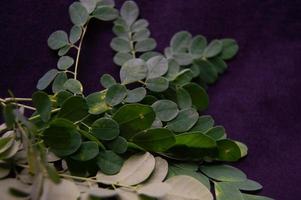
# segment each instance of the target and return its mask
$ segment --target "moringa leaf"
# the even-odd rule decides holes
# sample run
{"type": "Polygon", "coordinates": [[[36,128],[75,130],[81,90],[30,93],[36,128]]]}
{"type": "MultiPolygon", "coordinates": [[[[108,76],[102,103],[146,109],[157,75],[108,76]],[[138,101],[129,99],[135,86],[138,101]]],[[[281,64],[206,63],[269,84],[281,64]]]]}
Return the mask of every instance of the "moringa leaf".
{"type": "Polygon", "coordinates": [[[148,73],[147,77],[148,79],[157,78],[163,76],[168,70],[168,63],[167,59],[166,59],[162,56],[157,56],[150,58],[146,63],[148,69],[148,73]]]}
{"type": "Polygon", "coordinates": [[[170,121],[176,117],[178,115],[179,111],[177,105],[177,104],[172,101],[168,100],[159,100],[152,104],[152,107],[156,114],[156,117],[160,119],[162,121],[170,121]]]}
{"type": "Polygon", "coordinates": [[[100,81],[101,85],[105,88],[107,88],[107,89],[116,84],[116,80],[110,75],[109,74],[105,74],[101,76],[100,81]]]}
{"type": "Polygon", "coordinates": [[[194,125],[197,121],[199,116],[196,110],[192,108],[187,108],[189,109],[184,109],[180,111],[177,117],[171,121],[167,123],[167,128],[175,132],[184,132],[190,130],[194,125]]]}
{"type": "Polygon", "coordinates": [[[211,116],[207,115],[203,115],[205,116],[200,116],[197,122],[191,130],[192,131],[199,131],[203,133],[204,133],[209,130],[209,129],[213,127],[214,123],[214,119],[211,116]]]}
{"type": "Polygon", "coordinates": [[[131,47],[129,42],[122,38],[118,37],[117,38],[113,38],[110,44],[112,49],[118,52],[125,53],[131,52],[131,47]]]}
{"type": "Polygon", "coordinates": [[[96,92],[91,94],[86,97],[87,104],[89,109],[89,113],[95,115],[101,114],[105,112],[111,108],[106,104],[105,99],[106,93],[104,92],[96,92]]]}
{"type": "Polygon", "coordinates": [[[108,89],[108,90],[106,94],[105,100],[107,104],[112,105],[110,106],[115,106],[121,103],[125,98],[127,94],[127,90],[125,86],[120,84],[116,84],[112,86],[108,89]]]}
{"type": "Polygon", "coordinates": [[[224,200],[233,199],[240,200],[244,200],[244,199],[241,192],[235,187],[228,183],[224,182],[216,182],[214,183],[215,189],[216,199],[219,200],[224,200]]]}
{"type": "Polygon", "coordinates": [[[65,90],[64,88],[64,84],[68,79],[66,73],[62,72],[63,73],[59,73],[55,78],[52,85],[52,89],[53,93],[57,93],[65,90]]]}
{"type": "Polygon", "coordinates": [[[124,160],[119,156],[112,151],[101,151],[97,157],[97,164],[101,171],[106,174],[111,175],[115,174],[119,172],[123,164],[124,160]]]}
{"type": "Polygon", "coordinates": [[[118,53],[114,56],[113,60],[115,64],[121,66],[126,62],[131,59],[132,59],[132,55],[128,53],[116,52],[118,53]]]}
{"type": "Polygon", "coordinates": [[[169,85],[169,81],[165,78],[163,77],[159,77],[157,78],[147,79],[145,83],[146,87],[150,90],[154,92],[162,92],[168,89],[169,85]]]}
{"type": "Polygon", "coordinates": [[[242,156],[241,157],[241,152],[239,146],[233,141],[226,139],[221,140],[217,141],[218,147],[218,160],[226,161],[230,161],[231,162],[239,160],[242,156]]]}
{"type": "Polygon", "coordinates": [[[155,40],[153,38],[150,38],[143,40],[136,43],[135,46],[135,50],[138,52],[145,52],[150,51],[156,48],[157,44],[155,40]]]}
{"type": "Polygon", "coordinates": [[[42,120],[42,121],[46,122],[50,120],[51,115],[51,111],[52,105],[51,101],[47,93],[40,91],[36,91],[38,92],[33,93],[32,98],[33,105],[35,106],[37,112],[40,116],[42,120]]]}
{"type": "Polygon", "coordinates": [[[189,32],[185,31],[181,31],[181,32],[176,33],[172,38],[170,42],[170,44],[172,51],[173,52],[177,53],[182,51],[183,48],[187,48],[189,46],[191,38],[191,34],[189,32]]]}
{"type": "Polygon", "coordinates": [[[73,122],[75,122],[82,119],[88,115],[88,107],[86,102],[84,98],[79,96],[72,96],[65,100],[61,107],[61,109],[58,114],[57,117],[67,119],[73,122]]]}
{"type": "Polygon", "coordinates": [[[224,60],[228,60],[234,57],[237,53],[239,49],[239,47],[235,40],[234,39],[226,38],[228,39],[223,39],[221,40],[222,44],[222,51],[220,57],[224,60]]]}
{"type": "Polygon", "coordinates": [[[92,124],[92,128],[91,131],[94,136],[101,140],[112,140],[116,138],[119,134],[119,126],[117,122],[112,119],[106,118],[101,118],[97,120],[92,124]]]}
{"type": "MultiPolygon", "coordinates": [[[[70,32],[69,39],[72,44],[73,44],[80,40],[80,38],[82,34],[82,28],[79,26],[75,25],[71,28],[70,32]]],[[[91,1],[89,0],[84,0],[87,1],[91,1]]]]}
{"type": "Polygon", "coordinates": [[[37,87],[38,90],[42,90],[46,89],[49,85],[55,78],[59,72],[59,71],[55,69],[52,69],[50,70],[41,77],[38,82],[37,87]]]}
{"type": "Polygon", "coordinates": [[[68,56],[64,56],[60,58],[57,64],[58,69],[62,70],[66,70],[71,67],[74,63],[74,59],[72,57],[68,56]]]}
{"type": "Polygon", "coordinates": [[[74,25],[83,26],[87,21],[89,17],[89,14],[86,8],[79,2],[74,2],[74,3],[70,5],[69,9],[69,13],[71,20],[74,25]]]}
{"type": "Polygon", "coordinates": [[[132,60],[128,60],[121,68],[120,73],[120,77],[121,81],[123,84],[135,82],[141,80],[145,78],[147,74],[147,68],[145,62],[141,59],[130,59],[132,60]]]}
{"type": "Polygon", "coordinates": [[[111,21],[117,18],[118,16],[118,10],[116,10],[116,9],[109,6],[100,6],[102,7],[97,7],[95,11],[93,13],[93,17],[95,17],[97,19],[104,21],[111,21]]]}
{"type": "Polygon", "coordinates": [[[218,55],[222,51],[223,47],[222,42],[218,40],[213,40],[213,42],[212,40],[204,50],[203,55],[206,58],[211,58],[218,55]]]}
{"type": "Polygon", "coordinates": [[[82,84],[79,81],[75,79],[69,79],[64,83],[63,87],[65,87],[63,88],[75,94],[82,94],[83,90],[82,84]]]}
{"type": "Polygon", "coordinates": [[[201,35],[197,35],[199,36],[196,36],[192,39],[189,50],[190,54],[195,58],[199,58],[201,57],[203,52],[206,47],[207,43],[207,41],[205,37],[201,35]]]}
{"type": "Polygon", "coordinates": [[[122,6],[120,12],[121,17],[124,19],[128,26],[130,26],[135,22],[138,17],[139,13],[139,9],[137,5],[134,1],[126,1],[122,6]]]}
{"type": "Polygon", "coordinates": [[[192,102],[196,109],[202,111],[206,109],[208,107],[209,103],[209,98],[206,92],[202,87],[195,83],[189,83],[183,86],[183,87],[190,95],[192,102]]]}
{"type": "Polygon", "coordinates": [[[132,90],[127,90],[127,96],[124,101],[128,103],[134,103],[142,101],[145,97],[147,93],[146,89],[143,87],[139,87],[137,88],[136,88],[132,90]]]}
{"type": "Polygon", "coordinates": [[[83,142],[80,147],[71,157],[73,159],[79,161],[86,161],[90,160],[94,158],[98,155],[99,151],[99,148],[97,143],[92,141],[85,141],[87,142],[83,142]]]}
{"type": "Polygon", "coordinates": [[[68,43],[68,36],[66,32],[61,30],[57,30],[59,31],[56,31],[50,35],[47,42],[49,47],[53,50],[57,50],[68,45],[69,41],[68,43]]]}
{"type": "Polygon", "coordinates": [[[122,154],[126,152],[128,145],[127,140],[124,138],[120,136],[118,136],[118,137],[111,141],[107,143],[107,146],[113,151],[118,154],[122,154]]]}

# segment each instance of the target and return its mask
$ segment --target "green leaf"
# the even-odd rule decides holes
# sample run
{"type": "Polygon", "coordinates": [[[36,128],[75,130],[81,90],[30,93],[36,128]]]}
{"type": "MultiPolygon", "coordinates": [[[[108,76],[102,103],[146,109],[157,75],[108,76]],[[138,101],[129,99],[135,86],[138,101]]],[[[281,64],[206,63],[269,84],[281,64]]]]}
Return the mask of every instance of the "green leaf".
{"type": "Polygon", "coordinates": [[[73,94],[67,91],[61,91],[56,95],[56,99],[58,106],[59,106],[61,107],[65,101],[69,98],[73,96],[73,94]]]}
{"type": "Polygon", "coordinates": [[[52,89],[53,93],[57,93],[64,90],[64,84],[68,79],[66,73],[62,72],[63,73],[59,73],[54,80],[52,85],[52,89]]]}
{"type": "Polygon", "coordinates": [[[66,70],[71,67],[74,63],[74,59],[72,57],[68,56],[64,56],[60,58],[57,64],[58,69],[62,70],[66,70]]]}
{"type": "MultiPolygon", "coordinates": [[[[12,135],[6,133],[5,135],[0,138],[0,154],[4,152],[10,148],[13,144],[15,137],[12,135]]],[[[12,131],[11,133],[13,133],[12,131]]]]}
{"type": "Polygon", "coordinates": [[[189,148],[202,149],[206,149],[215,148],[216,146],[216,142],[212,139],[204,134],[203,134],[200,132],[187,132],[189,133],[185,133],[177,135],[176,136],[176,145],[174,146],[184,146],[189,148]]]}
{"type": "Polygon", "coordinates": [[[162,121],[170,121],[176,117],[178,115],[179,111],[177,105],[177,104],[172,101],[168,100],[159,100],[152,104],[152,107],[156,114],[156,117],[160,119],[162,121]]]}
{"type": "Polygon", "coordinates": [[[63,56],[67,54],[71,48],[71,45],[69,44],[61,48],[58,52],[59,57],[60,56],[63,56]]]}
{"type": "Polygon", "coordinates": [[[148,21],[144,19],[140,19],[135,22],[134,23],[131,27],[132,32],[137,32],[144,29],[148,27],[149,25],[148,21]]]}
{"type": "Polygon", "coordinates": [[[82,28],[79,26],[75,25],[71,28],[70,32],[69,39],[72,44],[77,43],[75,42],[79,41],[80,38],[82,34],[82,28]]]}
{"type": "Polygon", "coordinates": [[[198,35],[193,38],[191,42],[189,52],[190,50],[190,54],[192,54],[194,58],[199,58],[201,57],[203,52],[206,47],[207,43],[207,41],[205,37],[201,35],[198,35]]]}
{"type": "Polygon", "coordinates": [[[98,155],[99,151],[99,148],[97,143],[92,141],[86,141],[88,142],[83,142],[80,147],[71,157],[73,159],[79,161],[86,161],[90,160],[94,158],[98,155]]]}
{"type": "Polygon", "coordinates": [[[55,69],[53,69],[49,70],[45,75],[44,73],[44,76],[40,78],[38,82],[37,87],[38,90],[42,90],[46,89],[49,85],[55,78],[59,72],[55,69]]]}
{"type": "Polygon", "coordinates": [[[231,182],[231,186],[232,185],[236,187],[241,190],[246,191],[257,191],[262,189],[262,185],[255,181],[249,179],[244,181],[238,182],[231,182]]]}
{"type": "Polygon", "coordinates": [[[168,79],[167,79],[163,77],[159,77],[157,78],[147,79],[145,83],[147,88],[152,91],[155,92],[162,92],[168,89],[169,85],[169,83],[168,79]]]}
{"type": "Polygon", "coordinates": [[[167,123],[167,128],[175,132],[184,132],[190,130],[194,125],[197,121],[199,116],[196,110],[192,108],[188,108],[188,109],[181,110],[178,115],[175,119],[167,123]]]}
{"type": "Polygon", "coordinates": [[[189,69],[185,69],[183,70],[177,74],[173,82],[175,84],[179,86],[182,86],[188,83],[192,80],[193,76],[193,74],[191,70],[189,69]]]}
{"type": "Polygon", "coordinates": [[[132,40],[137,42],[138,41],[142,41],[150,37],[151,34],[149,30],[147,29],[143,29],[135,33],[134,34],[132,38],[132,40]]]}
{"type": "Polygon", "coordinates": [[[249,194],[241,194],[243,195],[243,199],[246,200],[273,200],[273,199],[268,197],[262,196],[253,195],[249,194]]]}
{"type": "Polygon", "coordinates": [[[4,106],[3,111],[3,116],[5,123],[6,127],[10,129],[13,128],[14,125],[16,121],[15,118],[14,110],[14,106],[11,104],[6,104],[6,106],[4,106]]]}
{"type": "Polygon", "coordinates": [[[169,59],[168,62],[168,71],[166,75],[164,76],[171,81],[175,79],[177,75],[180,71],[180,65],[173,59],[169,59]]]}
{"type": "Polygon", "coordinates": [[[141,59],[130,59],[132,60],[128,60],[121,68],[120,73],[120,78],[122,83],[125,84],[135,82],[141,80],[145,78],[147,74],[147,68],[145,62],[141,59]]]}
{"type": "Polygon", "coordinates": [[[247,179],[246,175],[240,170],[231,166],[227,165],[201,165],[200,168],[201,171],[206,175],[211,178],[215,180],[221,181],[232,182],[239,182],[246,181],[247,179]]]}
{"type": "Polygon", "coordinates": [[[108,88],[107,89],[116,84],[116,80],[110,75],[109,74],[105,74],[101,76],[100,81],[100,82],[104,88],[108,88]]]}
{"type": "Polygon", "coordinates": [[[86,97],[87,104],[89,109],[89,113],[95,115],[101,114],[105,112],[111,108],[106,104],[105,100],[106,94],[105,92],[95,92],[86,97]]]}
{"type": "Polygon", "coordinates": [[[52,181],[53,182],[57,184],[60,183],[61,180],[59,175],[56,169],[52,166],[48,165],[47,167],[46,165],[46,168],[48,176],[52,181]]]}
{"type": "Polygon", "coordinates": [[[84,98],[79,96],[73,96],[64,101],[64,102],[61,107],[61,109],[58,114],[58,117],[61,118],[67,119],[73,122],[75,122],[82,119],[88,115],[88,107],[86,102],[84,98]]]}
{"type": "Polygon", "coordinates": [[[143,40],[136,43],[135,46],[135,50],[138,52],[145,52],[150,51],[156,48],[157,44],[155,40],[153,38],[150,38],[143,40]]]}
{"type": "Polygon", "coordinates": [[[223,46],[221,41],[217,40],[212,40],[214,41],[211,41],[207,47],[206,47],[204,51],[203,56],[207,58],[211,58],[219,54],[220,53],[221,53],[223,46]]]}
{"type": "Polygon", "coordinates": [[[64,157],[72,154],[78,150],[81,144],[81,137],[79,133],[77,132],[76,127],[71,121],[57,118],[50,125],[43,133],[43,139],[46,145],[50,147],[50,151],[51,151],[60,157],[64,157]]]}
{"type": "Polygon", "coordinates": [[[227,183],[222,183],[224,182],[219,183],[215,182],[214,185],[215,185],[215,189],[216,199],[219,200],[228,200],[232,199],[239,200],[244,200],[244,199],[241,192],[235,187],[227,183]]]}
{"type": "Polygon", "coordinates": [[[138,104],[128,104],[130,105],[125,105],[123,106],[113,115],[113,119],[119,123],[121,134],[124,138],[129,139],[131,138],[138,133],[151,127],[152,124],[155,119],[155,114],[153,110],[150,106],[138,104]]]}
{"type": "Polygon", "coordinates": [[[47,42],[49,47],[53,50],[57,50],[65,46],[69,43],[68,40],[68,36],[66,32],[64,31],[58,30],[60,31],[56,31],[50,35],[47,42]]]}
{"type": "Polygon", "coordinates": [[[119,134],[119,126],[117,122],[112,119],[106,118],[101,118],[97,120],[92,124],[92,129],[91,131],[93,135],[102,140],[112,140],[116,138],[119,134]]]}
{"type": "Polygon", "coordinates": [[[234,57],[237,53],[239,49],[239,47],[235,40],[233,39],[223,39],[221,40],[222,44],[222,51],[220,57],[225,60],[228,60],[234,57]]]}
{"type": "Polygon", "coordinates": [[[33,105],[35,106],[37,112],[40,116],[43,121],[46,122],[50,120],[51,114],[51,108],[52,106],[51,101],[47,93],[40,91],[36,91],[38,92],[33,93],[32,98],[33,105]]]}
{"type": "Polygon", "coordinates": [[[86,8],[79,2],[74,2],[74,3],[70,5],[69,9],[69,13],[72,23],[79,26],[83,26],[87,21],[89,17],[89,14],[86,8]]]}
{"type": "Polygon", "coordinates": [[[106,103],[112,106],[115,106],[119,104],[123,101],[127,94],[127,90],[125,86],[120,84],[116,84],[112,86],[108,89],[108,90],[106,94],[106,98],[105,99],[106,103]]]}
{"type": "Polygon", "coordinates": [[[207,115],[203,115],[205,116],[200,116],[197,122],[191,130],[192,131],[199,131],[203,133],[204,133],[208,130],[213,127],[214,123],[214,119],[211,116],[207,115]]]}
{"type": "Polygon", "coordinates": [[[137,5],[134,1],[126,1],[122,6],[120,12],[121,17],[124,19],[128,26],[132,25],[136,20],[138,17],[139,13],[139,9],[137,5]]]}
{"type": "Polygon", "coordinates": [[[102,7],[98,7],[93,13],[93,17],[94,17],[100,20],[107,21],[111,21],[117,18],[118,16],[118,11],[116,9],[109,6],[104,6],[102,7]]]}
{"type": "Polygon", "coordinates": [[[81,4],[86,8],[89,14],[93,12],[96,7],[97,3],[98,0],[97,1],[95,0],[80,0],[81,4]]]}
{"type": "Polygon", "coordinates": [[[202,111],[206,109],[208,107],[209,103],[209,98],[206,92],[202,87],[195,83],[189,83],[183,86],[183,88],[188,91],[189,95],[190,94],[192,100],[192,104],[194,105],[196,109],[202,111]]]}
{"type": "Polygon", "coordinates": [[[226,133],[224,127],[220,126],[216,126],[216,127],[211,128],[204,133],[215,140],[225,139],[226,137],[226,133]]]}
{"type": "Polygon", "coordinates": [[[234,141],[238,146],[240,149],[241,153],[241,157],[245,157],[248,153],[248,148],[244,143],[236,141],[234,141]]]}
{"type": "Polygon", "coordinates": [[[118,136],[118,137],[111,141],[107,143],[108,148],[112,150],[116,153],[118,154],[122,154],[126,152],[127,151],[128,143],[127,145],[127,140],[124,138],[120,136],[118,136]]]}
{"type": "Polygon", "coordinates": [[[64,89],[68,90],[73,93],[76,94],[82,94],[83,90],[82,84],[77,80],[75,79],[68,79],[64,84],[64,89]]]}
{"type": "Polygon", "coordinates": [[[121,66],[126,62],[131,59],[132,59],[132,55],[128,53],[123,53],[119,52],[114,56],[113,60],[115,64],[121,66]]]}
{"type": "Polygon", "coordinates": [[[143,87],[140,87],[136,88],[132,90],[128,90],[127,92],[127,96],[125,100],[124,101],[128,103],[134,103],[142,101],[146,95],[146,93],[147,93],[145,88],[143,87]]]}
{"type": "Polygon", "coordinates": [[[96,0],[97,2],[97,7],[107,6],[114,7],[115,5],[115,1],[113,0],[96,0]]]}
{"type": "Polygon", "coordinates": [[[181,87],[178,87],[176,88],[177,102],[179,106],[179,108],[183,109],[190,108],[192,105],[192,100],[190,95],[187,90],[186,90],[181,87]]]}
{"type": "Polygon", "coordinates": [[[200,71],[200,76],[201,80],[202,80],[206,83],[210,84],[214,83],[217,79],[217,71],[216,71],[214,66],[208,61],[204,60],[195,60],[194,63],[194,65],[197,65],[199,67],[200,71]]]}
{"type": "Polygon", "coordinates": [[[207,60],[209,60],[209,61],[217,72],[220,74],[224,73],[224,72],[227,68],[227,64],[220,58],[219,57],[215,57],[207,60]]]}
{"type": "Polygon", "coordinates": [[[123,159],[112,151],[101,151],[98,156],[97,159],[97,164],[101,171],[106,174],[111,175],[115,174],[119,172],[123,164],[123,159]]]}
{"type": "Polygon", "coordinates": [[[159,128],[155,129],[151,129],[138,134],[133,137],[133,142],[138,145],[149,151],[158,152],[163,152],[167,150],[174,145],[176,141],[175,138],[174,134],[169,130],[164,128],[159,128]]]}
{"type": "Polygon", "coordinates": [[[176,33],[172,38],[170,44],[171,48],[173,52],[181,52],[183,48],[187,48],[189,46],[191,38],[191,34],[189,32],[185,31],[183,31],[176,33]]]}
{"type": "Polygon", "coordinates": [[[118,52],[125,53],[127,53],[131,51],[131,47],[129,42],[122,38],[118,37],[117,38],[113,38],[110,44],[112,49],[118,52]]]}
{"type": "Polygon", "coordinates": [[[240,149],[237,144],[233,141],[225,139],[223,140],[221,140],[217,141],[218,147],[218,159],[224,161],[236,161],[240,159],[241,157],[241,153],[240,149]]]}
{"type": "Polygon", "coordinates": [[[188,53],[175,53],[173,56],[174,59],[182,66],[186,66],[191,64],[193,60],[193,57],[188,53]]]}
{"type": "Polygon", "coordinates": [[[156,78],[163,76],[168,70],[168,63],[167,59],[162,56],[156,56],[151,58],[145,63],[147,64],[148,72],[147,78],[149,79],[156,78]]]}

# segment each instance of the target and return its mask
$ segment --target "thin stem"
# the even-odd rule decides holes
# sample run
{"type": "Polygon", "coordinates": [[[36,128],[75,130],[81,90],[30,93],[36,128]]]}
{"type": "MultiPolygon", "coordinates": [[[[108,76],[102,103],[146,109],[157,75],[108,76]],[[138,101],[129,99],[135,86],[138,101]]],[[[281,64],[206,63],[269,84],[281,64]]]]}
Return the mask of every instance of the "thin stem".
{"type": "Polygon", "coordinates": [[[6,102],[11,101],[32,101],[32,98],[6,98],[4,99],[6,102]]]}
{"type": "Polygon", "coordinates": [[[83,28],[83,32],[80,39],[79,45],[77,49],[77,53],[75,65],[74,72],[74,79],[77,79],[78,69],[80,55],[83,41],[85,34],[86,34],[88,22],[87,23],[83,28]]]}
{"type": "Polygon", "coordinates": [[[36,108],[26,105],[18,103],[16,103],[12,102],[12,104],[22,107],[26,108],[27,109],[35,111],[36,109],[36,108]]]}
{"type": "Polygon", "coordinates": [[[132,39],[132,32],[129,32],[128,36],[130,41],[131,53],[133,58],[136,58],[136,53],[134,47],[134,41],[132,39]]]}
{"type": "MultiPolygon", "coordinates": [[[[36,115],[34,116],[29,118],[30,121],[33,120],[37,119],[41,117],[40,115],[36,115]]],[[[52,109],[51,113],[55,113],[61,110],[61,108],[57,108],[53,110],[52,109]]]]}
{"type": "Polygon", "coordinates": [[[75,75],[75,73],[71,71],[67,70],[66,70],[63,72],[69,73],[73,75],[75,75]]]}

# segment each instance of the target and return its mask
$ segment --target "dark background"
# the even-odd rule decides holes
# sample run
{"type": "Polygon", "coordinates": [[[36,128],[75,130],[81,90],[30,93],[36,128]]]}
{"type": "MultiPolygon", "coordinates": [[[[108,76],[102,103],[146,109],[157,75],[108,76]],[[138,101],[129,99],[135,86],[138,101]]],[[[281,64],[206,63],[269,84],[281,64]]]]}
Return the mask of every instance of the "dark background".
{"type": "MultiPolygon", "coordinates": [[[[248,174],[249,178],[257,180],[265,186],[261,194],[269,196],[279,200],[296,200],[301,199],[300,185],[301,155],[301,115],[301,81],[300,77],[301,71],[301,25],[300,21],[301,13],[301,1],[297,0],[247,0],[136,0],[141,9],[141,16],[149,20],[153,37],[157,40],[158,46],[157,50],[162,51],[174,33],[181,30],[187,30],[194,34],[201,33],[210,39],[217,38],[231,37],[236,38],[240,46],[240,52],[236,58],[229,63],[230,67],[226,74],[222,76],[218,83],[209,89],[211,100],[210,108],[207,113],[213,115],[217,123],[225,126],[231,138],[245,142],[249,147],[249,156],[237,165],[248,174]]],[[[49,50],[46,43],[49,34],[58,29],[69,30],[71,25],[68,15],[68,7],[74,0],[11,0],[0,3],[0,97],[7,96],[7,89],[11,89],[17,97],[29,97],[34,90],[37,80],[48,70],[56,66],[57,55],[49,50]]],[[[98,91],[100,87],[99,80],[100,75],[104,73],[111,73],[118,77],[118,69],[112,62],[113,53],[109,46],[110,41],[113,36],[110,23],[93,22],[91,26],[84,45],[80,65],[80,79],[84,84],[86,92],[98,91]]],[[[118,8],[122,1],[118,0],[118,8]]]]}

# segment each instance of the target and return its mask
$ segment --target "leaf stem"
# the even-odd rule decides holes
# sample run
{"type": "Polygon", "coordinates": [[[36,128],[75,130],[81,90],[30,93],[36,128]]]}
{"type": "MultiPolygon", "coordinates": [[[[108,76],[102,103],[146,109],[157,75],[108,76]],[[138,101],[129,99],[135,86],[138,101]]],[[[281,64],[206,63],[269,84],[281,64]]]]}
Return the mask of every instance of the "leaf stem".
{"type": "Polygon", "coordinates": [[[99,147],[103,149],[104,150],[105,150],[105,146],[94,136],[87,132],[78,128],[77,130],[85,137],[88,139],[97,143],[99,147]]]}
{"type": "MultiPolygon", "coordinates": [[[[33,120],[37,119],[41,117],[40,115],[36,115],[29,118],[30,121],[33,120]]],[[[61,108],[58,108],[51,110],[51,113],[55,113],[61,110],[61,108]]]]}
{"type": "Polygon", "coordinates": [[[8,102],[9,101],[32,101],[32,98],[5,98],[4,101],[8,102]]]}

